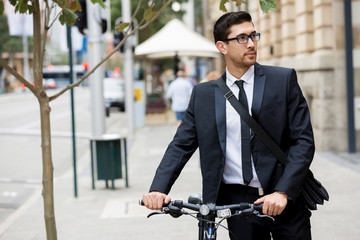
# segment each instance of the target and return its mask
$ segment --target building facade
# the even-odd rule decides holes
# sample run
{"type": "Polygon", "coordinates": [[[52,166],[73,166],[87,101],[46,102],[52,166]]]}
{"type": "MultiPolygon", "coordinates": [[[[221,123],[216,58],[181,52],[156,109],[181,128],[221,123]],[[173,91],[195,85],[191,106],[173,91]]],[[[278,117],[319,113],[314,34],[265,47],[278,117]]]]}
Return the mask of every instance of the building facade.
{"type": "MultiPolygon", "coordinates": [[[[240,9],[249,11],[253,17],[253,21],[257,30],[261,33],[261,40],[258,44],[258,63],[295,68],[298,75],[298,80],[310,108],[316,143],[316,150],[321,151],[348,151],[348,115],[345,50],[344,1],[340,0],[277,0],[278,9],[265,15],[260,9],[258,1],[247,1],[247,5],[242,5],[240,9]]],[[[352,12],[353,52],[354,86],[352,90],[354,91],[355,135],[357,139],[356,146],[358,152],[360,148],[360,16],[360,0],[351,0],[352,12]]]]}

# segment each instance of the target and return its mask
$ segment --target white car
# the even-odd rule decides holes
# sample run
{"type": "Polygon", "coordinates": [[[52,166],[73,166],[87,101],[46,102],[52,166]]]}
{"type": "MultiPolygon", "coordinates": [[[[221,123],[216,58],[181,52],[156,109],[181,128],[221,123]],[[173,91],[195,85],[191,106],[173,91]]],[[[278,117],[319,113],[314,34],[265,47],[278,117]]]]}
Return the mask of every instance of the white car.
{"type": "Polygon", "coordinates": [[[52,89],[56,88],[56,83],[54,79],[44,79],[43,81],[43,85],[44,89],[52,89]]]}
{"type": "Polygon", "coordinates": [[[124,83],[121,79],[109,78],[105,78],[103,82],[104,86],[104,92],[105,106],[106,116],[110,116],[110,110],[112,107],[116,107],[121,111],[125,111],[125,88],[124,83]]]}

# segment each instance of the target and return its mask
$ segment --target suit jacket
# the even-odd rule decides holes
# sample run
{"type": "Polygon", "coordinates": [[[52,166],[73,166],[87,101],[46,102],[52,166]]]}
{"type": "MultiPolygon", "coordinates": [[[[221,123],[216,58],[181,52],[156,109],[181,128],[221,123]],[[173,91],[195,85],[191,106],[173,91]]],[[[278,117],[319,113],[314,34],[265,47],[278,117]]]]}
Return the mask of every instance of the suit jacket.
{"type": "MultiPolygon", "coordinates": [[[[295,200],[299,192],[304,178],[313,158],[315,149],[312,129],[308,107],[297,81],[296,73],[294,69],[260,65],[256,62],[255,67],[254,88],[252,108],[252,115],[287,155],[287,163],[284,167],[256,135],[251,137],[251,150],[256,172],[266,195],[276,190],[287,193],[290,199],[295,200]]],[[[203,177],[203,199],[205,203],[216,202],[217,196],[223,173],[226,156],[226,124],[225,99],[221,91],[214,81],[197,84],[193,90],[188,108],[181,124],[178,128],[173,140],[169,145],[156,172],[150,191],[158,191],[168,194],[173,184],[183,168],[196,149],[199,147],[202,177],[203,177]]]]}

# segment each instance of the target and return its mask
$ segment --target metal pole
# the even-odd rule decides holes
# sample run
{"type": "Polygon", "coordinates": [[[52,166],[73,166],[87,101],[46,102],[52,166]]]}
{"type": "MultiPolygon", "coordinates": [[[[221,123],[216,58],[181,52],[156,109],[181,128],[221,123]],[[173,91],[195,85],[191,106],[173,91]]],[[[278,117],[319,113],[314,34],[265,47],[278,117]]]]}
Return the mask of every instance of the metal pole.
{"type": "MultiPolygon", "coordinates": [[[[125,45],[124,60],[125,58],[124,67],[124,71],[126,91],[126,102],[125,100],[126,107],[125,107],[127,115],[128,121],[128,130],[131,135],[134,131],[134,106],[133,83],[133,57],[131,41],[129,39],[131,38],[129,38],[125,45]]],[[[128,0],[122,0],[122,16],[123,22],[130,22],[131,20],[131,14],[130,1],[128,0]]]]}
{"type": "Polygon", "coordinates": [[[352,29],[352,25],[351,4],[351,0],[344,0],[344,6],[345,28],[345,34],[346,68],[347,90],[348,119],[348,153],[356,153],[356,144],[355,127],[354,104],[354,85],[353,64],[353,60],[352,29]]]}
{"type": "Polygon", "coordinates": [[[125,171],[125,183],[127,189],[129,186],[128,175],[128,171],[127,156],[127,140],[125,137],[123,140],[124,155],[125,171]]]}
{"type": "Polygon", "coordinates": [[[208,39],[212,38],[211,37],[211,28],[209,18],[210,20],[210,10],[208,0],[202,0],[203,9],[202,13],[203,17],[203,35],[208,39]]]}
{"type": "MultiPolygon", "coordinates": [[[[73,159],[73,164],[74,184],[74,195],[76,199],[78,195],[77,186],[77,170],[76,163],[76,145],[75,130],[75,126],[74,105],[74,96],[73,91],[74,93],[73,87],[70,91],[71,103],[71,115],[72,135],[72,139],[73,159]]],[[[70,69],[69,76],[70,84],[74,83],[73,82],[73,58],[71,34],[71,27],[67,25],[67,41],[69,52],[69,65],[70,69]]]]}
{"type": "MultiPolygon", "coordinates": [[[[103,68],[99,67],[89,78],[90,79],[91,95],[91,103],[92,129],[92,133],[93,137],[98,137],[102,136],[105,132],[105,110],[103,88],[103,83],[104,73],[103,68]]],[[[90,68],[92,68],[101,61],[102,52],[101,45],[102,44],[101,37],[101,15],[100,6],[97,4],[93,4],[91,0],[87,0],[87,14],[88,38],[89,60],[90,68]]]]}

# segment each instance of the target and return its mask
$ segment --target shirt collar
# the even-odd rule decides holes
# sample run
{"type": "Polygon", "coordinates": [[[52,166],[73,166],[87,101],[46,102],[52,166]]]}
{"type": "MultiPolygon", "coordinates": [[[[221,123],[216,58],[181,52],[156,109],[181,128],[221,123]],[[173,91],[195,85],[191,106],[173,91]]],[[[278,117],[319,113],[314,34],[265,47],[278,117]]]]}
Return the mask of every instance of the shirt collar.
{"type": "MultiPolygon", "coordinates": [[[[245,83],[250,84],[252,85],[254,81],[254,65],[252,65],[248,70],[240,79],[244,81],[245,83]]],[[[234,84],[236,82],[234,81],[240,80],[234,77],[234,76],[230,74],[226,66],[226,78],[227,82],[230,86],[234,84]]]]}

